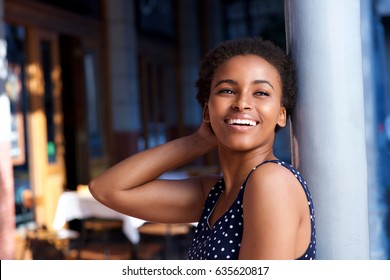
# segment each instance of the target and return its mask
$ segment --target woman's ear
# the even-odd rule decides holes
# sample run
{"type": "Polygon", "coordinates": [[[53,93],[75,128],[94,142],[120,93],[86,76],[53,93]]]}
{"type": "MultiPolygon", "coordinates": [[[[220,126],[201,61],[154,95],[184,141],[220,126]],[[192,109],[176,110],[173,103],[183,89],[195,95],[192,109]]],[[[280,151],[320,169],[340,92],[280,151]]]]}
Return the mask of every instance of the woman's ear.
{"type": "Polygon", "coordinates": [[[203,108],[203,112],[202,117],[203,122],[208,123],[210,123],[210,119],[208,105],[206,102],[203,108]]]}
{"type": "Polygon", "coordinates": [[[280,110],[277,123],[279,127],[284,127],[286,126],[287,118],[287,114],[286,109],[283,105],[280,110]]]}

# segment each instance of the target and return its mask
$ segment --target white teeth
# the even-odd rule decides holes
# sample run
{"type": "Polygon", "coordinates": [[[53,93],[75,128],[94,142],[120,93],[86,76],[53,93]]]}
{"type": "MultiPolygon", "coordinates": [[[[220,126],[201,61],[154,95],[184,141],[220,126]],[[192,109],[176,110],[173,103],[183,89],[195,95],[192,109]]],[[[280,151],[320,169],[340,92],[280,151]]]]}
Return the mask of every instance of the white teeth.
{"type": "Polygon", "coordinates": [[[256,126],[256,122],[252,120],[242,119],[229,119],[228,122],[228,124],[233,125],[243,125],[256,126]]]}

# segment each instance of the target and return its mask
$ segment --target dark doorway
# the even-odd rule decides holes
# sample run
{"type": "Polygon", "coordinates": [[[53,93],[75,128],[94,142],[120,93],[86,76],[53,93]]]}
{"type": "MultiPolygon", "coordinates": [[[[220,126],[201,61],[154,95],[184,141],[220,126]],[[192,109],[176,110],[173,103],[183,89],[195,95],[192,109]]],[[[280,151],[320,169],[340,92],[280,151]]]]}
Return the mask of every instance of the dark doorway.
{"type": "Polygon", "coordinates": [[[80,39],[74,37],[62,35],[60,38],[60,53],[62,73],[63,105],[65,149],[65,159],[67,182],[67,189],[76,190],[78,184],[86,184],[88,181],[88,160],[86,134],[87,128],[85,113],[86,109],[85,79],[84,75],[83,52],[82,44],[80,39]]]}

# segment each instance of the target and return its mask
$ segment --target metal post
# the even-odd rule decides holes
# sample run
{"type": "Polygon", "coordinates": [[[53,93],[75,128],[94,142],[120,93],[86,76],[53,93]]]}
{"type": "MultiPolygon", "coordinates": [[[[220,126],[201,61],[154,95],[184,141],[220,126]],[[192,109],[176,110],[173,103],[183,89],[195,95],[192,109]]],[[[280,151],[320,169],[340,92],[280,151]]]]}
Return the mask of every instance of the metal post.
{"type": "Polygon", "coordinates": [[[365,135],[364,104],[361,43],[360,14],[360,2],[355,0],[317,0],[285,0],[285,6],[287,41],[288,50],[294,59],[297,66],[299,93],[297,105],[292,120],[293,162],[302,172],[311,188],[316,210],[317,232],[317,259],[370,259],[369,246],[367,192],[367,171],[365,135]]]}

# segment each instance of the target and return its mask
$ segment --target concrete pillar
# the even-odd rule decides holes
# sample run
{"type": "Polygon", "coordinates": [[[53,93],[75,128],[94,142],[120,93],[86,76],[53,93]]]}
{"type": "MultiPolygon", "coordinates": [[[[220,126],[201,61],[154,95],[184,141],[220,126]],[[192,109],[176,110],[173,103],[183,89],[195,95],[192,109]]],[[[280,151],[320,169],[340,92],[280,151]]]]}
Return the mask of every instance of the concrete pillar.
{"type": "Polygon", "coordinates": [[[365,140],[364,104],[361,43],[360,14],[360,2],[355,0],[317,0],[285,0],[285,7],[287,42],[288,49],[295,61],[297,66],[299,93],[297,105],[292,121],[293,162],[304,175],[311,189],[316,210],[317,232],[317,259],[370,259],[367,200],[367,162],[365,140]]]}
{"type": "Polygon", "coordinates": [[[3,1],[0,0],[0,260],[13,259],[15,256],[15,219],[13,173],[11,154],[11,121],[10,102],[5,92],[5,83],[7,76],[6,46],[3,16],[3,1]]]}

